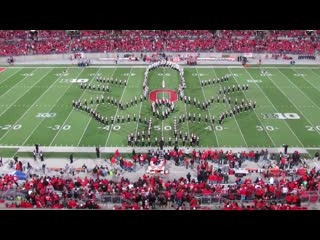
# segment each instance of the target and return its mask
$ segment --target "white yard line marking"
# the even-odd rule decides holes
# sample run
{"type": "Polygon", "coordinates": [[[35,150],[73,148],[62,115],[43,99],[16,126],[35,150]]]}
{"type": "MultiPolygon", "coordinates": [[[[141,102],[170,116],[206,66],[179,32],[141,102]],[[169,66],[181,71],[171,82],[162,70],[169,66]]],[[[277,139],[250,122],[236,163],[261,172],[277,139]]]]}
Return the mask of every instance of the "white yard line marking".
{"type": "MultiPolygon", "coordinates": [[[[203,89],[201,85],[201,80],[199,76],[198,68],[195,68],[197,73],[198,81],[199,79],[199,84],[201,88],[205,102],[207,100],[203,89]]],[[[220,146],[217,135],[216,135],[214,127],[213,126],[212,130],[215,136],[216,140],[218,146],[220,146]]],[[[209,109],[207,109],[207,111],[209,115],[209,119],[210,118],[209,120],[211,126],[212,125],[211,121],[212,119],[209,109]]]]}
{"type": "MultiPolygon", "coordinates": [[[[38,127],[45,119],[46,118],[42,118],[41,120],[36,126],[33,130],[28,136],[24,142],[21,144],[24,145],[27,141],[32,135],[38,127]]],[[[57,102],[64,96],[67,91],[72,85],[72,83],[66,88],[65,89],[65,90],[61,96],[57,99],[55,103],[59,103],[57,102]]],[[[52,112],[51,111],[55,106],[55,104],[53,104],[48,112],[52,112]]],[[[80,76],[84,69],[77,75],[76,79],[77,78],[80,76]]],[[[55,83],[53,85],[56,83],[57,83],[57,81],[61,76],[55,81],[55,83]]],[[[64,126],[62,125],[61,124],[60,129],[64,126]]]]}
{"type": "MultiPolygon", "coordinates": [[[[232,114],[233,117],[236,123],[241,135],[243,139],[245,144],[246,144],[247,147],[248,145],[245,139],[241,129],[234,114],[232,114]]],[[[212,70],[214,73],[216,77],[218,77],[213,67],[212,70]]],[[[219,84],[221,88],[222,86],[221,82],[220,81],[219,84]]],[[[231,107],[231,104],[228,103],[229,107],[231,107]]]]}
{"type": "MultiPolygon", "coordinates": [[[[186,122],[187,124],[188,135],[190,138],[190,131],[188,122],[187,114],[187,106],[186,105],[188,104],[184,103],[185,107],[186,120],[187,120],[186,122]]],[[[179,99],[179,96],[178,97],[179,99]]]]}
{"type": "MultiPolygon", "coordinates": [[[[300,76],[307,82],[315,89],[319,92],[320,92],[320,89],[316,86],[310,81],[305,77],[304,76],[300,76]]],[[[297,88],[301,88],[299,87],[294,83],[294,86],[295,84],[297,88]]],[[[293,69],[294,72],[299,73],[297,72],[293,69]]],[[[310,88],[312,87],[308,87],[306,88],[310,88]]],[[[305,88],[307,87],[302,87],[305,88]]]]}
{"type": "MultiPolygon", "coordinates": [[[[320,74],[318,74],[315,70],[311,69],[307,69],[311,71],[315,74],[315,75],[320,76],[320,74]]],[[[319,91],[320,91],[318,87],[314,86],[313,84],[311,85],[315,87],[313,88],[315,88],[319,91]]],[[[310,83],[311,83],[311,82],[310,81],[310,83]]]]}
{"type": "MultiPolygon", "coordinates": [[[[0,115],[1,116],[13,105],[20,99],[28,93],[32,88],[34,86],[52,71],[53,69],[50,71],[42,77],[36,82],[26,91],[25,92],[24,94],[19,97],[13,102],[12,103],[9,107],[4,110],[0,115]]],[[[19,83],[25,80],[28,77],[24,77],[24,78],[9,89],[4,94],[0,96],[0,100],[2,98],[13,90],[14,86],[19,83]]],[[[32,71],[33,73],[36,69],[32,71]]]]}
{"type": "MultiPolygon", "coordinates": [[[[127,83],[122,93],[121,97],[119,101],[122,102],[122,99],[124,95],[126,88],[129,84],[129,80],[131,76],[131,73],[133,68],[130,68],[130,70],[128,78],[127,83]]],[[[111,134],[111,132],[113,128],[113,124],[111,124],[109,132],[107,139],[105,143],[105,145],[106,147],[109,140],[109,138],[111,134]]],[[[114,121],[116,117],[119,110],[119,107],[118,107],[114,116],[114,121]]]]}
{"type": "MultiPolygon", "coordinates": [[[[257,87],[262,93],[269,102],[275,111],[278,111],[274,104],[271,101],[266,95],[264,92],[257,83],[254,83],[258,86],[257,87]]],[[[284,119],[281,120],[286,124],[286,125],[291,132],[293,133],[296,138],[300,143],[303,148],[304,146],[304,145],[300,140],[293,130],[292,129],[288,124],[286,120],[284,119]]],[[[252,79],[253,79],[252,75],[249,73],[250,72],[246,70],[248,69],[245,69],[247,73],[251,78],[252,79]]],[[[260,104],[259,106],[261,107],[260,104]]],[[[286,107],[288,107],[287,105],[286,107]]]]}
{"type": "MultiPolygon", "coordinates": [[[[93,118],[94,117],[90,117],[90,118],[84,130],[83,131],[83,132],[77,144],[78,147],[80,143],[89,125],[93,118]]],[[[96,108],[94,110],[96,111],[98,107],[98,105],[96,105],[96,108]]]]}
{"type": "MultiPolygon", "coordinates": [[[[61,126],[63,126],[64,126],[67,121],[72,114],[75,108],[72,108],[72,109],[67,117],[61,126]]],[[[62,129],[62,127],[57,131],[57,133],[56,134],[50,143],[49,146],[51,146],[54,141],[59,134],[62,129]]],[[[100,67],[98,70],[92,78],[90,82],[89,81],[88,85],[93,81],[96,76],[96,74],[100,71],[100,67]]],[[[83,90],[83,91],[79,98],[77,99],[81,99],[81,98],[85,92],[87,90],[83,90]]],[[[80,75],[84,69],[83,69],[78,76],[80,76],[80,75]]]]}
{"type": "MultiPolygon", "coordinates": [[[[21,83],[28,78],[30,77],[28,76],[26,76],[24,77],[8,89],[4,94],[0,95],[0,97],[2,97],[6,95],[10,92],[13,91],[11,90],[16,88],[14,87],[20,87],[15,85],[19,85],[17,84],[21,83]]],[[[35,69],[30,72],[30,73],[34,72],[40,68],[35,68],[35,69]]],[[[33,84],[32,86],[34,86],[33,84]]]]}
{"type": "MultiPolygon", "coordinates": [[[[262,126],[263,126],[265,130],[265,127],[261,120],[259,118],[255,110],[252,111],[255,113],[255,114],[257,118],[261,125],[262,126]]],[[[276,145],[271,137],[268,132],[269,131],[265,131],[267,135],[271,141],[274,146],[276,146],[276,145]]],[[[228,70],[232,75],[236,83],[239,84],[236,79],[237,77],[233,75],[232,71],[228,68],[227,68],[228,70]]],[[[247,100],[249,99],[246,94],[245,91],[242,91],[242,92],[246,99],[247,100]]]]}
{"type": "MultiPolygon", "coordinates": [[[[182,98],[183,105],[184,103],[186,120],[188,134],[189,138],[191,135],[190,134],[189,123],[188,122],[187,105],[182,98]]],[[[178,76],[179,80],[180,82],[180,76],[178,76]]],[[[178,94],[178,99],[179,101],[179,97],[180,97],[178,94]]]]}
{"type": "MultiPolygon", "coordinates": [[[[137,117],[141,114],[142,104],[143,106],[143,100],[140,104],[140,106],[139,115],[137,117]]],[[[138,127],[139,123],[139,121],[137,121],[137,124],[135,132],[137,134],[138,127]]]]}
{"type": "MultiPolygon", "coordinates": [[[[88,122],[79,140],[77,144],[78,147],[80,143],[83,138],[83,136],[84,136],[87,129],[90,123],[93,118],[94,117],[91,117],[88,122]]],[[[112,78],[117,68],[114,68],[113,72],[112,72],[111,76],[112,78]]],[[[95,112],[97,110],[98,106],[95,108],[95,112]]],[[[101,70],[100,68],[99,71],[97,73],[101,70]]]]}
{"type": "Polygon", "coordinates": [[[299,90],[302,94],[303,95],[308,99],[309,99],[310,102],[320,110],[320,107],[309,97],[294,83],[284,74],[278,69],[276,68],[274,69],[278,71],[289,81],[287,82],[291,82],[289,83],[294,86],[295,89],[299,90]]]}
{"type": "MultiPolygon", "coordinates": [[[[162,121],[162,137],[164,137],[164,122],[163,124],[164,120],[163,118],[162,121]]],[[[165,73],[165,67],[163,67],[163,75],[162,79],[164,79],[161,81],[164,81],[165,73]]],[[[164,92],[162,92],[162,98],[164,98],[164,92]]],[[[164,110],[163,104],[161,107],[162,111],[164,110]]]]}
{"type": "MultiPolygon", "coordinates": [[[[42,93],[38,98],[27,110],[14,124],[11,125],[16,125],[32,108],[42,97],[43,96],[44,96],[46,92],[50,90],[53,85],[55,85],[55,84],[59,78],[56,78],[58,79],[54,81],[50,86],[51,87],[46,88],[48,89],[42,93]]],[[[13,129],[9,130],[0,138],[0,142],[9,132],[13,129]]],[[[49,71],[46,75],[41,78],[43,78],[48,75],[51,71],[49,71]]]]}
{"type": "MultiPolygon", "coordinates": [[[[1,82],[0,80],[0,84],[2,84],[7,81],[14,75],[18,73],[24,69],[22,67],[19,71],[19,67],[18,69],[17,67],[18,71],[16,71],[7,77],[4,77],[4,78],[1,82]]],[[[5,71],[1,71],[0,74],[3,72],[5,71]]],[[[4,76],[0,76],[1,77],[2,77],[4,76]]]]}
{"type": "MultiPolygon", "coordinates": [[[[297,110],[298,111],[302,114],[303,117],[304,115],[305,120],[311,124],[312,127],[314,124],[312,124],[299,108],[298,109],[297,105],[294,104],[286,93],[281,90],[283,89],[280,89],[272,79],[273,78],[268,77],[273,83],[282,93],[282,94],[286,96],[287,98],[297,110]]],[[[315,130],[319,135],[320,133],[316,128],[315,130]]]]}

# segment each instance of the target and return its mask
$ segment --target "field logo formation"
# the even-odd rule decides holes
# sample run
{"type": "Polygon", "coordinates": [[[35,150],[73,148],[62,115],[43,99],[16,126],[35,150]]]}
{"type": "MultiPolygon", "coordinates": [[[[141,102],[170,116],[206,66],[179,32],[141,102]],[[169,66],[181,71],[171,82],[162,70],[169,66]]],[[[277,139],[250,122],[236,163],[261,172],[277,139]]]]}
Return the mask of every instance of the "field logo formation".
{"type": "Polygon", "coordinates": [[[96,98],[92,97],[90,99],[78,100],[73,100],[72,105],[76,109],[84,111],[97,121],[106,126],[134,121],[145,126],[145,129],[140,132],[130,133],[128,136],[128,146],[160,146],[177,144],[180,140],[184,146],[200,146],[200,137],[195,133],[190,134],[178,132],[178,124],[186,122],[192,124],[196,121],[200,122],[203,121],[212,126],[212,130],[216,126],[221,126],[228,118],[232,118],[237,116],[243,112],[253,111],[256,107],[256,101],[233,98],[231,98],[233,93],[241,91],[247,91],[249,88],[248,84],[238,85],[220,85],[223,83],[228,83],[229,79],[233,77],[233,74],[226,74],[217,78],[199,81],[202,88],[217,84],[221,86],[219,91],[206,99],[201,101],[194,96],[185,94],[186,85],[184,70],[181,66],[173,62],[163,60],[149,65],[146,69],[142,86],[143,94],[135,96],[128,101],[123,101],[112,96],[112,85],[116,85],[126,87],[128,83],[128,79],[120,79],[109,77],[96,76],[97,84],[103,85],[92,85],[85,82],[80,82],[80,89],[93,91],[97,93],[96,98]],[[168,139],[164,139],[163,133],[160,139],[153,138],[152,131],[154,128],[153,123],[155,119],[162,121],[171,117],[172,113],[176,112],[175,103],[178,101],[184,102],[185,106],[192,105],[203,111],[203,114],[197,114],[190,112],[174,117],[173,121],[172,134],[168,139]],[[166,81],[162,80],[161,84],[162,88],[151,89],[148,83],[150,73],[157,69],[170,68],[178,72],[179,78],[178,86],[174,89],[166,87],[166,81]],[[147,117],[136,114],[126,116],[122,115],[109,116],[101,114],[97,109],[97,104],[110,104],[121,111],[128,109],[137,104],[147,101],[150,101],[150,111],[147,117]],[[217,120],[213,114],[211,117],[208,107],[224,103],[230,109],[219,113],[217,120]],[[108,95],[105,100],[104,93],[108,95]]]}

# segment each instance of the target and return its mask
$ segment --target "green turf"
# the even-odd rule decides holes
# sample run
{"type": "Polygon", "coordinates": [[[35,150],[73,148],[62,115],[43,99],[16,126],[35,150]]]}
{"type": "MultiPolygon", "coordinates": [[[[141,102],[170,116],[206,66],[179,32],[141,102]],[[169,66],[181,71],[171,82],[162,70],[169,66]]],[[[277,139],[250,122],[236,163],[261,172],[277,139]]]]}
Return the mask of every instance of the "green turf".
{"type": "Polygon", "coordinates": [[[0,157],[13,157],[15,155],[18,150],[17,148],[0,148],[0,157]]]}
{"type": "MultiPolygon", "coordinates": [[[[108,68],[99,67],[83,68],[63,65],[56,67],[49,65],[45,68],[38,65],[34,67],[9,67],[0,73],[0,145],[27,146],[37,143],[48,146],[127,146],[127,134],[148,130],[146,124],[133,121],[133,114],[153,119],[151,138],[171,137],[173,138],[173,119],[189,112],[196,115],[196,121],[186,121],[177,125],[178,131],[189,134],[194,133],[200,137],[200,145],[206,147],[210,146],[217,147],[279,147],[284,143],[294,147],[320,147],[320,81],[320,69],[314,66],[298,67],[292,66],[284,68],[268,66],[264,68],[255,67],[249,68],[215,67],[183,67],[187,86],[185,94],[200,101],[206,100],[216,96],[220,88],[240,84],[249,84],[249,90],[236,92],[227,94],[231,97],[231,104],[215,102],[205,111],[192,104],[186,104],[179,99],[175,104],[175,111],[166,119],[162,120],[152,116],[150,100],[139,101],[142,90],[145,68],[122,67],[108,68]],[[104,116],[111,117],[124,116],[127,121],[105,126],[94,119],[86,112],[72,108],[71,101],[95,98],[103,94],[106,103],[91,105],[94,109],[104,116]],[[221,112],[229,110],[233,107],[235,99],[254,100],[258,103],[255,111],[244,112],[234,117],[225,119],[222,125],[213,125],[204,121],[205,115],[215,116],[216,123],[221,112]],[[110,84],[110,92],[102,92],[80,89],[79,83],[72,83],[69,79],[86,79],[88,84],[103,85],[96,81],[95,74],[129,81],[127,86],[110,84]],[[106,102],[108,96],[127,103],[136,96],[138,103],[123,110],[106,102]],[[228,82],[201,87],[201,81],[220,77],[226,74],[234,74],[228,82]],[[268,71],[268,75],[261,75],[261,69],[268,71]],[[68,68],[67,77],[60,74],[68,68]],[[131,121],[127,122],[128,113],[131,117],[131,121]],[[201,121],[197,121],[200,113],[201,121]]],[[[150,72],[148,81],[149,91],[157,89],[163,89],[162,82],[164,81],[166,89],[178,90],[179,76],[177,71],[167,68],[160,68],[150,72]]],[[[157,94],[158,98],[169,98],[169,93],[165,91],[157,94]]],[[[158,111],[164,110],[163,106],[158,111]]]]}
{"type": "Polygon", "coordinates": [[[320,154],[320,148],[316,150],[308,150],[309,155],[313,158],[314,157],[316,152],[319,152],[320,154]]]}

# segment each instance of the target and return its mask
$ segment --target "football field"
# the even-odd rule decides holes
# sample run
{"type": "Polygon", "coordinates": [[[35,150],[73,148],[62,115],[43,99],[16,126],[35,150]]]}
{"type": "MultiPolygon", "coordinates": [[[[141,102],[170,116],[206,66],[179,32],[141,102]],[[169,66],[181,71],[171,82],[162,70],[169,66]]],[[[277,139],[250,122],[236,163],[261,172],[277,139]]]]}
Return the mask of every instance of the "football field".
{"type": "MultiPolygon", "coordinates": [[[[92,66],[87,68],[71,67],[57,67],[48,65],[35,67],[9,67],[1,69],[0,76],[0,146],[31,146],[37,143],[46,146],[93,146],[128,147],[128,134],[147,131],[148,125],[144,123],[144,118],[152,118],[151,145],[154,145],[154,139],[164,136],[166,145],[170,136],[174,140],[173,127],[174,117],[195,114],[196,119],[187,120],[177,124],[177,130],[189,136],[193,133],[201,138],[199,146],[206,147],[280,147],[283,143],[293,147],[320,147],[320,67],[293,67],[289,66],[275,67],[214,67],[208,66],[184,67],[184,75],[186,83],[185,95],[202,102],[217,96],[220,88],[248,84],[250,89],[227,93],[227,97],[231,96],[231,103],[214,102],[205,110],[185,102],[178,98],[173,112],[165,120],[152,115],[150,98],[140,101],[143,91],[142,87],[146,66],[92,66]],[[237,97],[239,103],[242,99],[256,101],[256,108],[225,119],[221,125],[217,124],[218,117],[224,110],[230,112],[237,97]],[[72,99],[84,102],[84,98],[88,100],[90,107],[109,119],[109,124],[102,124],[85,111],[72,107],[72,99]],[[228,81],[202,86],[201,81],[223,77],[227,74],[232,74],[228,81]],[[101,83],[96,80],[97,76],[127,81],[127,85],[111,83],[101,83]],[[107,101],[108,97],[124,103],[128,102],[128,108],[121,109],[107,101]],[[96,90],[79,88],[81,82],[91,86],[95,85],[96,90]],[[111,91],[97,91],[98,85],[108,85],[111,91]],[[96,104],[96,97],[103,95],[105,102],[96,104]],[[210,123],[211,117],[215,115],[215,124],[210,123]],[[133,120],[133,113],[138,117],[136,121],[133,120]],[[110,122],[111,116],[115,119],[114,124],[110,122]],[[139,115],[141,115],[141,122],[137,121],[139,115]],[[89,103],[92,96],[94,103],[89,103]],[[204,121],[207,114],[209,121],[204,121]],[[200,113],[202,119],[197,119],[200,113]],[[137,96],[138,102],[133,101],[137,96]],[[116,121],[118,115],[120,120],[116,121]]],[[[173,92],[178,92],[179,73],[171,68],[159,68],[150,72],[148,81],[149,93],[154,89],[156,98],[170,98],[173,92]]],[[[178,145],[182,145],[181,138],[178,145]]],[[[160,111],[165,109],[162,105],[160,111]]]]}

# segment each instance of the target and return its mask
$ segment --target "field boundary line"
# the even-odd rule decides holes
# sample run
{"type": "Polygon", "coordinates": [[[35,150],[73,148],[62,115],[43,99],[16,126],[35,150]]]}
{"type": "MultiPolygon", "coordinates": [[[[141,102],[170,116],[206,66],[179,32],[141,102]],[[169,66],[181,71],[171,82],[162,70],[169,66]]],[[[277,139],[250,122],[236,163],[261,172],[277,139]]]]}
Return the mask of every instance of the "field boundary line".
{"type": "MultiPolygon", "coordinates": [[[[5,66],[7,69],[12,68],[52,68],[50,67],[57,68],[67,68],[71,69],[74,68],[79,68],[73,64],[44,64],[50,66],[45,66],[42,64],[31,64],[34,66],[26,66],[30,64],[20,64],[22,65],[11,66],[9,67],[5,66]],[[64,66],[53,66],[55,65],[66,65],[64,66]]],[[[137,65],[133,64],[108,64],[110,65],[102,64],[91,64],[93,65],[86,67],[89,68],[115,68],[113,67],[120,68],[144,68],[152,63],[145,63],[137,65]]],[[[319,66],[315,64],[301,64],[293,66],[292,66],[288,64],[279,64],[274,63],[276,64],[263,64],[263,69],[264,68],[279,68],[296,69],[305,68],[318,69],[319,66]],[[302,66],[305,65],[307,66],[302,66]]],[[[244,68],[240,63],[232,64],[224,64],[226,63],[213,65],[214,64],[199,64],[196,66],[191,66],[184,63],[178,63],[179,65],[184,66],[190,68],[228,68],[228,67],[233,68],[244,68]]],[[[250,66],[247,68],[261,68],[262,66],[250,66]]]]}
{"type": "MultiPolygon", "coordinates": [[[[268,149],[270,153],[279,153],[284,151],[282,147],[278,148],[274,147],[265,147],[255,147],[251,148],[245,147],[195,147],[196,150],[208,150],[209,148],[213,150],[218,150],[222,149],[224,152],[230,150],[234,152],[241,151],[260,151],[263,149],[268,149]]],[[[94,153],[95,149],[91,147],[75,147],[65,146],[61,147],[53,146],[41,146],[41,150],[44,152],[90,152],[94,153]]],[[[116,149],[119,149],[120,152],[125,152],[132,153],[132,147],[104,147],[102,152],[115,152],[116,149]]],[[[0,146],[0,148],[18,148],[18,152],[31,152],[34,150],[34,146],[0,146]]],[[[307,150],[320,150],[320,145],[319,147],[315,147],[299,148],[291,147],[288,149],[288,153],[293,153],[294,151],[298,151],[301,153],[308,153],[307,150]]],[[[157,147],[135,147],[136,152],[147,152],[152,149],[157,149],[157,147]]],[[[169,149],[170,151],[173,147],[164,147],[165,150],[169,149]]],[[[190,147],[180,147],[185,150],[190,147]]]]}

